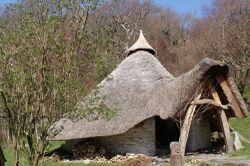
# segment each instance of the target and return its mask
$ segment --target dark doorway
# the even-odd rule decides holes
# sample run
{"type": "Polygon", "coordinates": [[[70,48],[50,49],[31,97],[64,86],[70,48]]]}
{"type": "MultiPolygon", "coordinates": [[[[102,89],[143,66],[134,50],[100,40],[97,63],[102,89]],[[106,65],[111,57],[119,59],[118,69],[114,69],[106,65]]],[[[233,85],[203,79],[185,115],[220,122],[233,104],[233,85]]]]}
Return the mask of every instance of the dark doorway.
{"type": "Polygon", "coordinates": [[[179,139],[180,134],[180,130],[178,126],[178,123],[170,119],[164,120],[162,119],[158,116],[156,116],[155,119],[155,124],[156,146],[157,152],[156,150],[157,155],[166,154],[170,153],[170,143],[174,141],[178,141],[179,139]]]}

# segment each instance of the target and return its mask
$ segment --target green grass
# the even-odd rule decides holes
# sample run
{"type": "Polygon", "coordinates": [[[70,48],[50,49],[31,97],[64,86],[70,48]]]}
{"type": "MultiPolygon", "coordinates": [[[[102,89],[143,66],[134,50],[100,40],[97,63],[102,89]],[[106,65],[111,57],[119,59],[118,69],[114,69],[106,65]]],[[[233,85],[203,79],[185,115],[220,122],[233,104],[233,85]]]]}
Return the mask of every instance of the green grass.
{"type": "Polygon", "coordinates": [[[243,158],[250,159],[250,144],[242,143],[244,147],[243,149],[236,151],[233,152],[229,155],[233,157],[237,157],[242,156],[243,158]]]}
{"type": "MultiPolygon", "coordinates": [[[[243,119],[231,118],[229,121],[230,125],[236,130],[243,136],[249,140],[250,140],[250,116],[247,116],[249,117],[243,119]]],[[[243,141],[243,144],[244,148],[240,150],[233,152],[229,155],[233,156],[245,156],[245,157],[250,159],[250,144],[244,143],[243,141]]],[[[247,86],[245,89],[243,96],[248,101],[246,102],[250,102],[250,86],[247,86]]]]}
{"type": "Polygon", "coordinates": [[[230,118],[229,122],[232,127],[236,130],[243,136],[250,140],[250,116],[246,117],[248,118],[239,119],[235,118],[230,118]]]}
{"type": "MultiPolygon", "coordinates": [[[[39,166],[82,166],[85,164],[81,163],[68,163],[58,162],[50,160],[44,160],[39,163],[39,166]]],[[[2,146],[5,158],[6,158],[7,162],[6,163],[5,162],[6,166],[11,166],[13,165],[14,155],[12,147],[10,147],[5,145],[3,146],[2,146]]],[[[49,146],[48,145],[48,150],[52,150],[55,149],[60,146],[63,142],[61,141],[54,141],[56,142],[51,142],[49,146]]],[[[119,166],[116,164],[105,164],[101,163],[99,164],[86,164],[84,165],[91,166],[119,166]]],[[[28,160],[23,158],[21,158],[20,163],[24,166],[28,166],[28,160]]]]}
{"type": "MultiPolygon", "coordinates": [[[[4,145],[2,147],[4,154],[4,155],[7,161],[5,164],[7,165],[5,166],[11,166],[13,165],[14,157],[14,153],[12,147],[4,145]]],[[[20,161],[21,165],[25,165],[24,166],[28,165],[28,160],[27,160],[23,158],[21,158],[20,161]]]]}
{"type": "Polygon", "coordinates": [[[7,147],[5,144],[3,147],[2,145],[3,152],[6,159],[7,160],[6,164],[7,166],[11,166],[12,164],[12,160],[14,159],[14,155],[12,150],[11,147],[7,147]]]}

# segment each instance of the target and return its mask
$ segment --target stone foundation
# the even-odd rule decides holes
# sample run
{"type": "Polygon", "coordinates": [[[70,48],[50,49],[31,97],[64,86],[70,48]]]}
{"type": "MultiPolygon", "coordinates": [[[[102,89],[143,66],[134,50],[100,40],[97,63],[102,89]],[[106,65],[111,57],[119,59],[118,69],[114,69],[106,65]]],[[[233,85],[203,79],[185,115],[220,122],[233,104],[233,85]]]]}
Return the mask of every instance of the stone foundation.
{"type": "Polygon", "coordinates": [[[139,124],[125,133],[124,134],[116,135],[108,137],[104,137],[99,139],[100,144],[103,145],[106,150],[112,153],[118,153],[122,154],[127,153],[133,153],[137,154],[154,155],[155,153],[155,122],[154,118],[151,118],[139,124]]]}

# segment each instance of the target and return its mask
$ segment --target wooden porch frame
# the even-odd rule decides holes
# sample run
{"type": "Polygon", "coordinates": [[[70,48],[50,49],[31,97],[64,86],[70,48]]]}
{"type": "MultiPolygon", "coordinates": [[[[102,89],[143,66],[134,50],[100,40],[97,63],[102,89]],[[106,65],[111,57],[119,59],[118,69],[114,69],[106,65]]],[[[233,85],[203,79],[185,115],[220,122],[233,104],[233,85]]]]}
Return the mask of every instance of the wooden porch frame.
{"type": "Polygon", "coordinates": [[[243,115],[237,101],[229,87],[227,81],[222,77],[216,77],[220,85],[230,104],[228,105],[223,105],[217,92],[214,86],[215,85],[210,85],[209,89],[210,88],[212,96],[214,100],[208,99],[200,99],[201,97],[201,93],[193,100],[187,110],[183,125],[182,126],[179,140],[180,148],[180,155],[183,157],[185,154],[186,145],[190,130],[191,125],[195,112],[197,105],[206,104],[210,104],[215,106],[218,110],[218,115],[220,122],[221,127],[223,134],[226,148],[226,152],[232,152],[234,149],[232,138],[228,122],[225,111],[223,110],[228,110],[230,105],[234,111],[237,117],[243,117],[243,115]]]}

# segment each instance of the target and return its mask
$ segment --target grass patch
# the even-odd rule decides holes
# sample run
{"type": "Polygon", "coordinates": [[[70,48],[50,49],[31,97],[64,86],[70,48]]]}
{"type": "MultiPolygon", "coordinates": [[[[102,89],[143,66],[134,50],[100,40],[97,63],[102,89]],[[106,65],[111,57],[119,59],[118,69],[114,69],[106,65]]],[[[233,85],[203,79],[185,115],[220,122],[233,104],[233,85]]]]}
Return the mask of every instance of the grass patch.
{"type": "Polygon", "coordinates": [[[230,155],[230,156],[235,157],[242,156],[247,159],[250,159],[250,144],[242,143],[244,147],[243,149],[236,151],[232,152],[230,155]]]}
{"type": "Polygon", "coordinates": [[[2,145],[2,148],[4,155],[6,159],[7,160],[5,164],[7,165],[5,166],[12,166],[13,165],[12,162],[14,160],[14,156],[13,151],[11,147],[7,147],[5,144],[3,147],[2,145]]]}
{"type": "MultiPolygon", "coordinates": [[[[5,166],[13,166],[14,158],[14,151],[12,147],[11,146],[3,145],[2,147],[4,155],[6,159],[7,160],[5,164],[7,165],[5,166]]],[[[25,166],[29,165],[28,162],[29,161],[24,158],[21,158],[20,160],[20,164],[25,166]]]]}
{"type": "MultiPolygon", "coordinates": [[[[235,129],[242,135],[248,139],[250,140],[250,116],[247,117],[242,119],[232,118],[230,118],[229,122],[231,126],[235,129]]],[[[243,95],[245,99],[245,100],[250,101],[250,85],[246,87],[244,91],[243,95]]]]}
{"type": "MultiPolygon", "coordinates": [[[[229,122],[231,126],[243,136],[249,140],[250,140],[250,116],[249,116],[246,118],[242,119],[230,118],[229,122]]],[[[243,156],[244,156],[244,158],[250,159],[250,144],[249,144],[242,142],[242,143],[244,147],[243,149],[230,153],[230,156],[234,157],[243,156]]]]}
{"type": "MultiPolygon", "coordinates": [[[[85,165],[90,166],[119,166],[116,164],[111,164],[107,163],[107,164],[102,163],[96,164],[92,164],[74,163],[68,163],[58,162],[50,160],[44,160],[39,163],[39,166],[81,166],[85,165]]],[[[5,166],[13,166],[14,156],[14,152],[12,147],[10,146],[3,145],[2,147],[4,154],[5,157],[7,161],[5,164],[7,165],[5,166]]],[[[47,149],[48,150],[53,150],[61,146],[64,142],[65,141],[54,141],[50,143],[47,149]]],[[[20,161],[21,165],[26,166],[28,166],[28,160],[24,158],[21,158],[20,161]]]]}
{"type": "Polygon", "coordinates": [[[231,126],[236,130],[243,136],[250,140],[250,116],[247,117],[242,119],[232,118],[229,119],[230,126],[231,126]]]}
{"type": "MultiPolygon", "coordinates": [[[[239,119],[235,118],[230,118],[229,122],[231,127],[232,127],[236,130],[243,136],[249,140],[250,140],[250,116],[246,117],[248,118],[239,119]]],[[[249,144],[242,142],[244,148],[240,150],[232,152],[230,155],[233,156],[243,156],[249,159],[250,159],[250,144],[249,144]]],[[[247,86],[244,91],[243,96],[246,101],[246,102],[250,102],[250,86],[247,86]]]]}

